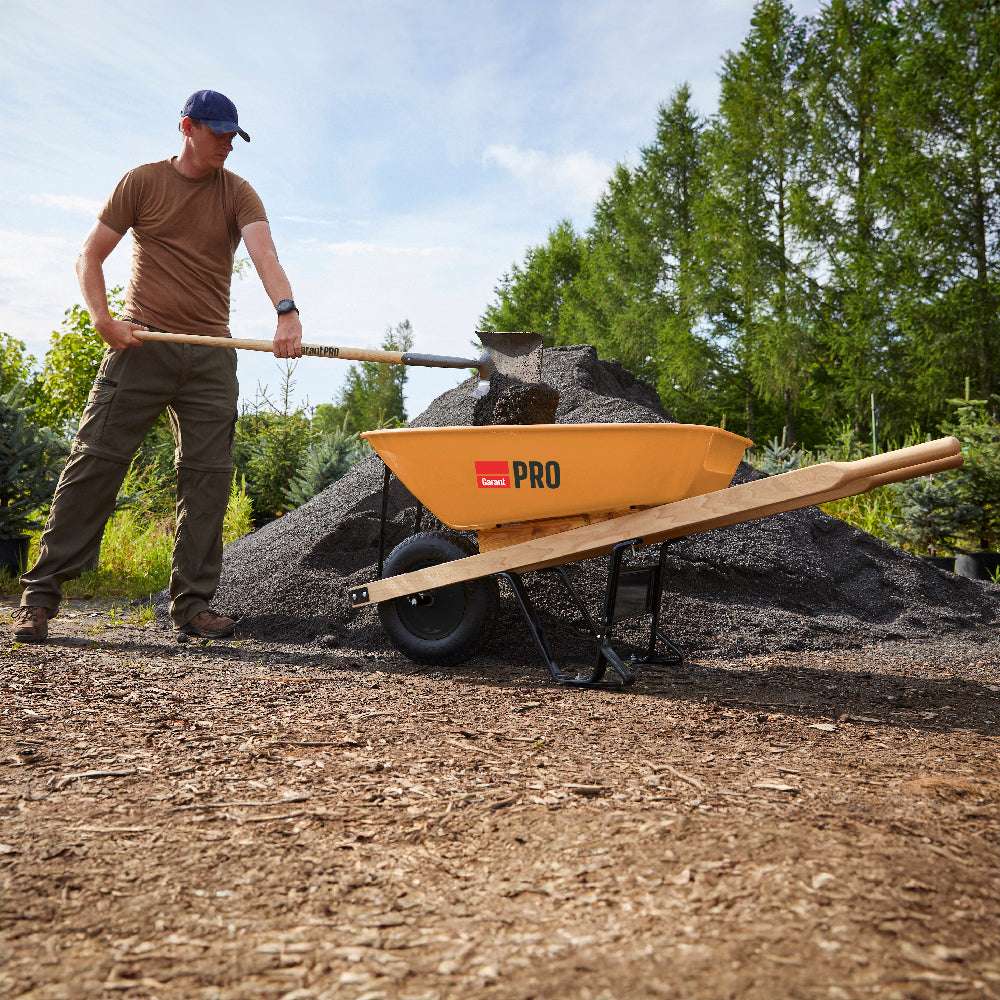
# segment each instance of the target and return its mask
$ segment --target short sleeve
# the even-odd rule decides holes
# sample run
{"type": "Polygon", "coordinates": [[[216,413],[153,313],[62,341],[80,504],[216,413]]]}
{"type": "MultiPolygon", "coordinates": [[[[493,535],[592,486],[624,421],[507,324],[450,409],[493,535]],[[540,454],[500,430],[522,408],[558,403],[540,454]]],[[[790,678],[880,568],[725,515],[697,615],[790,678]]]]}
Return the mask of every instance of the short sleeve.
{"type": "Polygon", "coordinates": [[[246,226],[256,222],[268,222],[262,201],[250,183],[244,180],[236,188],[236,220],[238,229],[242,231],[246,226]]]}
{"type": "Polygon", "coordinates": [[[140,181],[135,170],[128,172],[120,181],[98,216],[99,221],[121,235],[125,234],[135,223],[137,219],[140,187],[140,181]]]}

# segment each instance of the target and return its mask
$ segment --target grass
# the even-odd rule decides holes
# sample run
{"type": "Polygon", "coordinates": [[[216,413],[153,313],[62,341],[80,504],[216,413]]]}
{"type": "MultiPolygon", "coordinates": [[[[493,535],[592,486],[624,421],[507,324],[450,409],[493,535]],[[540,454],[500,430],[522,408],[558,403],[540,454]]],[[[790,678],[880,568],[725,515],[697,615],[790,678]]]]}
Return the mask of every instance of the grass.
{"type": "MultiPolygon", "coordinates": [[[[899,491],[891,486],[885,486],[868,493],[852,496],[820,505],[823,512],[890,544],[908,549],[912,548],[902,538],[900,532],[903,522],[899,491]]],[[[772,474],[790,468],[801,468],[828,461],[851,461],[864,457],[870,451],[846,428],[842,428],[833,442],[818,450],[787,448],[776,441],[761,449],[752,452],[746,457],[752,465],[772,474]],[[788,464],[775,468],[775,462],[788,464]]],[[[887,450],[918,443],[922,438],[915,430],[902,444],[888,443],[887,450]]]]}
{"type": "Polygon", "coordinates": [[[848,497],[821,505],[824,512],[891,544],[899,545],[897,532],[902,522],[898,493],[890,487],[880,487],[872,492],[848,497]]]}
{"type": "MultiPolygon", "coordinates": [[[[64,595],[68,597],[99,598],[123,598],[129,601],[150,597],[166,587],[170,577],[175,524],[173,515],[156,516],[146,508],[134,507],[120,510],[111,517],[105,529],[98,566],[64,585],[64,595]]],[[[251,503],[242,480],[237,483],[234,478],[224,522],[223,541],[228,543],[250,532],[253,528],[251,503]]],[[[0,593],[14,596],[21,591],[16,575],[0,570],[0,593]]],[[[29,566],[37,559],[41,531],[31,535],[29,566]]]]}

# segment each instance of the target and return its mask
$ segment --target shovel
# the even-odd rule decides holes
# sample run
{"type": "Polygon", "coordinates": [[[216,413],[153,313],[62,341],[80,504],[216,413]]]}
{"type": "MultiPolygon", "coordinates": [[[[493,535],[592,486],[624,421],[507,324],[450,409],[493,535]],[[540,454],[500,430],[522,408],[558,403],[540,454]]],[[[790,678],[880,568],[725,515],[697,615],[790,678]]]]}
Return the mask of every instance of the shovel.
{"type": "MultiPolygon", "coordinates": [[[[483,352],[477,359],[385,350],[327,345],[301,344],[302,356],[423,367],[454,369],[477,369],[480,381],[471,395],[480,399],[489,391],[491,377],[497,373],[525,383],[541,382],[542,336],[529,332],[503,332],[481,331],[476,333],[483,346],[483,352]]],[[[271,353],[274,349],[271,341],[145,331],[133,331],[136,338],[142,340],[271,353]]]]}

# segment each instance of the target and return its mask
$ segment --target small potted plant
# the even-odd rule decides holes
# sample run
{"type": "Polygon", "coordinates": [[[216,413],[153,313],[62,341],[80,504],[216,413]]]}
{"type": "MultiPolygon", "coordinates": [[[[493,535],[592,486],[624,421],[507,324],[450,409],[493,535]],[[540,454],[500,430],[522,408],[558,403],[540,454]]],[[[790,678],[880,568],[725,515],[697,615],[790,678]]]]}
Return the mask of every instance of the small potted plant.
{"type": "Polygon", "coordinates": [[[927,561],[943,570],[954,571],[955,551],[961,531],[976,511],[963,498],[958,478],[953,472],[910,480],[899,485],[901,522],[897,532],[898,540],[927,561]]]}
{"type": "Polygon", "coordinates": [[[965,509],[960,532],[961,545],[955,560],[955,571],[960,575],[983,580],[994,579],[1000,569],[1000,499],[1000,424],[995,415],[1000,409],[1000,395],[987,400],[970,399],[967,381],[965,399],[951,401],[957,408],[955,419],[944,429],[958,437],[962,444],[964,463],[958,474],[959,489],[965,509]]]}
{"type": "Polygon", "coordinates": [[[49,430],[35,426],[31,418],[31,410],[21,391],[15,390],[0,396],[0,567],[16,574],[22,571],[27,559],[30,530],[38,526],[37,510],[51,499],[57,482],[63,449],[59,437],[49,430]]]}

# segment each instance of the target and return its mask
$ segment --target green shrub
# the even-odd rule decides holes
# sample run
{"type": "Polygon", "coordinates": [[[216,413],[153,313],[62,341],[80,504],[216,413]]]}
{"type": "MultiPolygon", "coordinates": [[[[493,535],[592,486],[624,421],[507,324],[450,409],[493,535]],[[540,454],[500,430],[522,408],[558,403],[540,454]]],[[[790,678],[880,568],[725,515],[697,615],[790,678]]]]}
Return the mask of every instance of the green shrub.
{"type": "Polygon", "coordinates": [[[227,544],[249,533],[254,530],[252,504],[246,489],[245,477],[240,476],[234,476],[231,487],[223,528],[223,543],[227,544]]]}
{"type": "Polygon", "coordinates": [[[362,451],[359,437],[342,429],[329,434],[323,435],[308,448],[301,471],[294,478],[287,489],[286,498],[291,507],[299,507],[338,480],[359,457],[362,451]]]}
{"type": "Polygon", "coordinates": [[[0,393],[5,394],[18,388],[28,389],[32,381],[31,369],[36,361],[28,352],[25,343],[4,332],[0,332],[0,393]]]}
{"type": "Polygon", "coordinates": [[[970,399],[967,385],[965,399],[948,401],[957,408],[954,419],[945,423],[942,429],[958,438],[962,445],[964,465],[951,475],[956,479],[956,493],[964,511],[961,521],[959,536],[964,546],[971,549],[990,550],[1000,548],[1000,423],[994,414],[1000,407],[1000,396],[994,396],[989,400],[970,399]]]}
{"type": "Polygon", "coordinates": [[[902,546],[918,554],[936,555],[954,552],[960,545],[959,539],[965,525],[977,511],[962,499],[959,478],[947,473],[905,481],[895,486],[893,490],[898,500],[900,511],[900,519],[895,538],[902,546]]]}
{"type": "Polygon", "coordinates": [[[883,487],[872,492],[848,497],[821,505],[824,512],[884,541],[894,544],[898,541],[898,533],[901,522],[901,513],[898,495],[891,488],[883,487]]]}
{"type": "MultiPolygon", "coordinates": [[[[39,419],[48,426],[58,429],[75,428],[82,413],[107,345],[94,328],[89,312],[82,305],[76,304],[66,311],[60,330],[54,331],[38,377],[37,386],[39,419]]],[[[116,287],[107,294],[111,315],[119,316],[124,306],[121,287],[116,287]]]]}
{"type": "Polygon", "coordinates": [[[753,465],[760,471],[770,475],[782,474],[812,463],[808,454],[802,450],[787,446],[780,440],[775,437],[757,453],[753,457],[753,465]]]}
{"type": "MultiPolygon", "coordinates": [[[[99,566],[64,585],[64,594],[69,597],[119,597],[132,600],[148,596],[165,588],[169,582],[175,526],[174,515],[154,517],[138,502],[117,511],[109,520],[104,533],[99,566]]],[[[252,530],[250,502],[242,481],[233,480],[223,530],[224,541],[228,543],[252,530]]],[[[3,572],[0,576],[0,593],[15,594],[19,592],[18,581],[11,575],[3,572]]],[[[31,538],[29,563],[33,564],[37,558],[41,531],[36,531],[31,538]]]]}
{"type": "Polygon", "coordinates": [[[0,538],[15,538],[25,535],[41,521],[40,510],[49,502],[55,490],[65,453],[63,440],[48,429],[37,426],[33,409],[28,405],[23,388],[16,388],[0,396],[0,538]]]}

